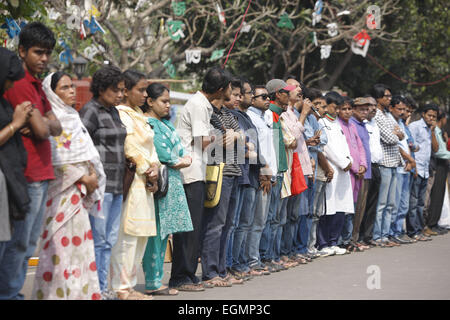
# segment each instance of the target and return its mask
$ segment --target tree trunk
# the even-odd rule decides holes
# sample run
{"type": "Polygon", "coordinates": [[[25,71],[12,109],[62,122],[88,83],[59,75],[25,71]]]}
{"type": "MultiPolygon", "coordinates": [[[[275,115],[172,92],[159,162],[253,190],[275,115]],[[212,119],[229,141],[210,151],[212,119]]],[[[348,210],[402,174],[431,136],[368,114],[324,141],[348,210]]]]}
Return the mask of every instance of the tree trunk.
{"type": "Polygon", "coordinates": [[[353,54],[352,50],[348,50],[343,59],[337,66],[333,73],[328,79],[328,80],[323,79],[319,81],[319,85],[320,89],[326,91],[333,87],[336,82],[342,73],[346,66],[350,61],[353,54]]]}

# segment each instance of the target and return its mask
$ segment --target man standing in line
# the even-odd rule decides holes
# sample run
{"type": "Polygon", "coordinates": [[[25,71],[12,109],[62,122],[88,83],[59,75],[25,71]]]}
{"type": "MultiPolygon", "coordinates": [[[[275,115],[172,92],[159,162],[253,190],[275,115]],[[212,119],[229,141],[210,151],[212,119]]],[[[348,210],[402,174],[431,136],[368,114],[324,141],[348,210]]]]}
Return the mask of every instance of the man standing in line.
{"type": "Polygon", "coordinates": [[[54,179],[54,174],[51,157],[51,147],[48,139],[49,135],[58,136],[62,133],[61,124],[54,114],[42,88],[41,80],[37,77],[44,72],[50,60],[51,54],[56,42],[53,32],[40,22],[33,22],[26,25],[19,34],[19,55],[22,60],[25,71],[25,77],[15,83],[4,95],[10,104],[14,107],[26,101],[30,101],[36,107],[32,112],[27,126],[21,130],[23,142],[28,154],[25,176],[28,182],[28,193],[31,200],[30,209],[23,220],[13,220],[12,226],[13,230],[12,238],[6,246],[3,258],[0,264],[0,299],[14,299],[23,300],[24,296],[20,293],[25,281],[29,258],[34,254],[40,234],[47,196],[49,180],[54,179]]]}
{"type": "Polygon", "coordinates": [[[373,239],[378,247],[391,247],[395,245],[388,239],[391,222],[391,215],[395,206],[395,202],[397,177],[397,168],[403,164],[400,154],[398,142],[404,138],[404,134],[399,127],[388,115],[388,109],[392,96],[390,89],[386,86],[381,84],[374,85],[372,94],[377,102],[377,108],[375,120],[380,130],[380,136],[383,153],[383,159],[380,164],[380,171],[381,181],[376,212],[376,217],[373,232],[373,239]]]}
{"type": "Polygon", "coordinates": [[[231,78],[221,67],[212,67],[206,74],[202,86],[202,90],[197,92],[186,104],[181,113],[177,128],[184,149],[191,155],[192,161],[191,166],[180,170],[183,182],[194,230],[190,232],[173,234],[173,259],[169,287],[182,291],[203,291],[204,287],[195,274],[197,269],[200,252],[200,240],[202,236],[202,227],[204,212],[205,186],[207,155],[205,150],[212,141],[210,120],[213,110],[211,101],[229,95],[231,78]]]}
{"type": "Polygon", "coordinates": [[[439,111],[438,107],[434,104],[426,104],[422,110],[422,119],[411,123],[409,127],[414,140],[420,147],[419,151],[415,152],[416,162],[417,177],[413,177],[413,179],[410,196],[410,205],[407,217],[407,228],[408,236],[417,240],[424,240],[423,230],[425,226],[423,214],[425,199],[425,194],[428,182],[431,151],[438,152],[438,144],[432,144],[432,140],[436,140],[435,131],[437,115],[439,111]]]}
{"type": "Polygon", "coordinates": [[[248,108],[247,113],[257,131],[258,140],[261,151],[261,162],[266,166],[260,170],[259,181],[260,185],[255,198],[254,214],[253,219],[250,223],[251,227],[248,234],[243,256],[251,270],[262,272],[267,275],[271,272],[268,270],[276,271],[272,268],[264,265],[260,258],[259,248],[263,231],[267,221],[271,195],[272,181],[276,182],[277,163],[275,149],[273,144],[272,131],[265,121],[264,116],[270,105],[269,95],[265,86],[257,85],[254,89],[254,94],[252,98],[252,105],[248,108]]]}

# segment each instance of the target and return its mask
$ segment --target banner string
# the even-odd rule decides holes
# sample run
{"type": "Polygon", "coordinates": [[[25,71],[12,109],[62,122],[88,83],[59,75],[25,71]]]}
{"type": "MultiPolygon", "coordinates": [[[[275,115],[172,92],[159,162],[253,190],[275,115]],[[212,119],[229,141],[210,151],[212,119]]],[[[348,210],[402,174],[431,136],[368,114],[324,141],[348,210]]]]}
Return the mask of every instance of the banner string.
{"type": "Polygon", "coordinates": [[[441,79],[435,81],[429,82],[417,82],[404,79],[396,75],[388,70],[375,60],[375,58],[368,53],[367,52],[367,56],[381,69],[390,75],[394,78],[405,83],[408,83],[413,85],[422,86],[431,86],[444,81],[450,77],[450,74],[441,79]]]}
{"type": "Polygon", "coordinates": [[[234,40],[229,50],[225,61],[222,68],[224,68],[228,60],[230,54],[232,50],[237,39],[237,37],[240,31],[245,20],[246,15],[249,9],[250,5],[252,1],[253,0],[249,0],[249,3],[247,8],[243,16],[243,18],[239,27],[235,35],[234,40]]]}

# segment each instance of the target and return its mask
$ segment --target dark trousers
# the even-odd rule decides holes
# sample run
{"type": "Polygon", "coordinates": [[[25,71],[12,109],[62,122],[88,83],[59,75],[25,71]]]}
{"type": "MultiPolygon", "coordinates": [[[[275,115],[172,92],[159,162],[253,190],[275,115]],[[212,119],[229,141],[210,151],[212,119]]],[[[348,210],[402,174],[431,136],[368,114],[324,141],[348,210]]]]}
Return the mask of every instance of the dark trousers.
{"type": "Polygon", "coordinates": [[[199,283],[200,281],[195,274],[198,266],[198,259],[200,255],[200,248],[202,233],[202,222],[204,214],[205,184],[203,181],[199,181],[184,185],[185,192],[193,226],[193,231],[173,234],[173,247],[172,260],[171,277],[169,283],[169,287],[177,287],[183,284],[199,283]]]}
{"type": "Polygon", "coordinates": [[[236,201],[230,201],[231,193],[236,191],[237,185],[237,177],[233,176],[223,176],[221,192],[219,203],[213,208],[205,208],[205,218],[203,222],[204,234],[203,234],[201,254],[202,276],[202,280],[209,280],[218,276],[226,277],[226,258],[227,244],[234,218],[236,201]]]}
{"type": "Polygon", "coordinates": [[[333,215],[324,215],[320,217],[317,232],[317,242],[318,250],[328,247],[337,246],[340,234],[341,235],[345,220],[345,212],[338,212],[333,215]]]}
{"type": "Polygon", "coordinates": [[[371,164],[372,174],[372,178],[369,184],[366,203],[365,211],[360,225],[359,234],[359,240],[367,242],[373,239],[373,230],[376,217],[376,210],[377,208],[379,191],[381,183],[381,177],[378,164],[371,164]]]}
{"type": "Polygon", "coordinates": [[[427,225],[429,228],[436,227],[439,221],[441,215],[444,198],[448,169],[447,160],[440,159],[436,159],[436,168],[434,182],[431,191],[430,198],[430,202],[429,213],[427,219],[427,225]]]}

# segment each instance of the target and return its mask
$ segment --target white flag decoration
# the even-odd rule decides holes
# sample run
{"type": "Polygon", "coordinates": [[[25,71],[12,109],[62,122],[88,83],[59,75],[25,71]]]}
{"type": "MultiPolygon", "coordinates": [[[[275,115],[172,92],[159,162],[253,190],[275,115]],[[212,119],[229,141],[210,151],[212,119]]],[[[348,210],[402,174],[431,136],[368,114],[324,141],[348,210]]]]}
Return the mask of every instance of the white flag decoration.
{"type": "Polygon", "coordinates": [[[320,48],[321,55],[321,59],[325,59],[329,58],[331,51],[332,46],[330,45],[321,45],[321,50],[320,48]]]}
{"type": "Polygon", "coordinates": [[[331,23],[327,25],[328,31],[328,35],[329,33],[330,37],[334,37],[338,35],[339,31],[338,30],[338,25],[335,23],[331,23]]]}
{"type": "Polygon", "coordinates": [[[340,12],[337,14],[338,17],[342,15],[349,15],[351,12],[349,10],[345,10],[340,12]]]}
{"type": "Polygon", "coordinates": [[[361,56],[366,57],[367,52],[370,44],[370,40],[366,40],[365,44],[362,46],[357,43],[358,42],[352,41],[351,48],[353,53],[361,56]]]}
{"type": "Polygon", "coordinates": [[[251,25],[246,23],[245,20],[241,28],[240,33],[248,33],[250,31],[251,27],[251,25]]]}
{"type": "Polygon", "coordinates": [[[105,50],[102,45],[95,46],[97,45],[92,45],[87,47],[86,47],[83,52],[84,52],[84,55],[90,59],[91,61],[95,55],[101,52],[105,52],[105,50]]]}
{"type": "Polygon", "coordinates": [[[186,59],[186,63],[190,64],[191,63],[197,64],[200,62],[201,58],[201,50],[197,49],[193,49],[195,50],[187,50],[185,51],[186,59]]]}

